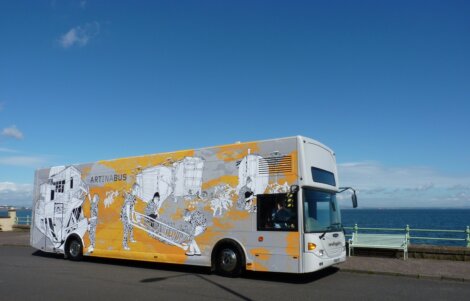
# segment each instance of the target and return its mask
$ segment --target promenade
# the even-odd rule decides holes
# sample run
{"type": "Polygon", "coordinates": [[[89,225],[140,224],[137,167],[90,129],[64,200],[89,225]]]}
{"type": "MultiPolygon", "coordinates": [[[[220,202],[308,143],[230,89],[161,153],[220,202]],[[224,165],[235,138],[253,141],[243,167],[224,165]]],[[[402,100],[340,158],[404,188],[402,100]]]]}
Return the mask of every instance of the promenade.
{"type": "MultiPolygon", "coordinates": [[[[415,278],[428,279],[448,280],[462,282],[466,282],[470,283],[470,262],[466,261],[437,260],[429,259],[417,259],[411,258],[404,260],[401,258],[385,258],[375,257],[353,256],[347,258],[347,261],[337,266],[339,271],[366,274],[374,274],[394,276],[402,276],[415,278]]],[[[0,246],[29,246],[29,232],[25,231],[23,232],[0,232],[0,246]]]]}

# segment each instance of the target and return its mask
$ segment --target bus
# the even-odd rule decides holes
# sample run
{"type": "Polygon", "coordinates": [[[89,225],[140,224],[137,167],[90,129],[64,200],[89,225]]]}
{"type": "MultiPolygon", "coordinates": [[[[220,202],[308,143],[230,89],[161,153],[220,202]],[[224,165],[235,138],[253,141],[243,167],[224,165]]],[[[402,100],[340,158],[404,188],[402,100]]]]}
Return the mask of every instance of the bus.
{"type": "Polygon", "coordinates": [[[345,236],[341,222],[340,208],[336,195],[350,189],[354,208],[358,205],[354,189],[339,187],[335,153],[325,145],[307,137],[297,136],[285,138],[250,142],[116,159],[76,165],[60,166],[36,170],[33,197],[33,220],[30,233],[30,246],[45,252],[59,253],[72,260],[79,260],[86,256],[136,260],[162,263],[183,264],[209,267],[224,276],[237,276],[247,270],[292,273],[310,273],[346,260],[345,236]]]}

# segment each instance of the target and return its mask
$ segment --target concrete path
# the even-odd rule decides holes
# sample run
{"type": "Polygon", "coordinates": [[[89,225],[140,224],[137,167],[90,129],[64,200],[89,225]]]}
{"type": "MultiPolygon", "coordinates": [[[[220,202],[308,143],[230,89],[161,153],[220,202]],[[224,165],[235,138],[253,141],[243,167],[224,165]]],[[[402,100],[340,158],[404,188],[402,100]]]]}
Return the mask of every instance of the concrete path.
{"type": "Polygon", "coordinates": [[[407,260],[391,258],[365,257],[353,256],[347,258],[346,262],[338,266],[341,271],[376,274],[406,276],[420,278],[435,278],[445,280],[453,280],[470,282],[470,262],[443,260],[421,259],[407,259],[407,260]]]}
{"type": "MultiPolygon", "coordinates": [[[[347,258],[347,261],[337,266],[341,271],[348,272],[401,276],[405,276],[417,278],[427,278],[470,282],[470,262],[460,261],[421,259],[409,259],[405,260],[401,259],[389,258],[369,257],[353,256],[347,258]]],[[[29,246],[29,231],[19,232],[0,232],[0,246],[29,246]]]]}
{"type": "Polygon", "coordinates": [[[29,246],[29,239],[30,235],[29,231],[10,231],[8,232],[0,232],[0,246],[29,246]]]}

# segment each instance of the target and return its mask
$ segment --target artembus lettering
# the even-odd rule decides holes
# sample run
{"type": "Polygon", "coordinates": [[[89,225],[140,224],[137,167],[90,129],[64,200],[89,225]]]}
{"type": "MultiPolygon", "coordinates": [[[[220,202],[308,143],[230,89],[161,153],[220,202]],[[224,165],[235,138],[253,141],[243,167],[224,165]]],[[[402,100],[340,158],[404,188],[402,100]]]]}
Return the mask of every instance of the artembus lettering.
{"type": "Polygon", "coordinates": [[[125,181],[127,180],[127,174],[123,173],[125,174],[113,174],[109,175],[91,176],[89,182],[93,184],[102,183],[114,182],[125,181]]]}

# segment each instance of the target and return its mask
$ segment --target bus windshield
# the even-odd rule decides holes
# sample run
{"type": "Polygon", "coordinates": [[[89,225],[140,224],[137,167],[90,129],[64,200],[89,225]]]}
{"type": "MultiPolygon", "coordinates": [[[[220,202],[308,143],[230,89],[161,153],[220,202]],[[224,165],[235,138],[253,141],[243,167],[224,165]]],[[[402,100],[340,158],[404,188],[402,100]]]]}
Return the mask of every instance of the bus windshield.
{"type": "Polygon", "coordinates": [[[309,188],[303,188],[303,203],[305,231],[307,233],[315,232],[338,231],[342,230],[341,220],[339,208],[336,199],[336,193],[316,190],[309,188]]]}

